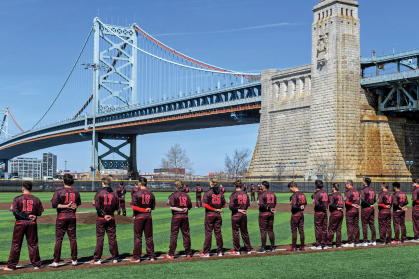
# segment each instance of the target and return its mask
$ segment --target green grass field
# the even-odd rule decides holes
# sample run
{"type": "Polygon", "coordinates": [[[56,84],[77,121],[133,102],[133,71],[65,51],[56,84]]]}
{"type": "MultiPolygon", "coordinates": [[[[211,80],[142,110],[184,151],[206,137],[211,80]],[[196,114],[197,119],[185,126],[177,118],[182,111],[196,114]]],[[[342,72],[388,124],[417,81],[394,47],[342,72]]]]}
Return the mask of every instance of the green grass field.
{"type": "MultiPolygon", "coordinates": [[[[179,278],[204,278],[206,270],[230,270],[234,266],[241,267],[234,270],[234,277],[231,273],[217,274],[217,277],[226,278],[238,277],[249,278],[283,277],[290,278],[297,278],[303,275],[308,278],[313,277],[332,278],[343,272],[350,272],[354,265],[360,270],[366,270],[362,277],[369,274],[374,278],[390,274],[394,277],[396,270],[389,270],[385,273],[378,272],[377,265],[385,261],[387,265],[398,260],[407,267],[412,264],[413,258],[407,262],[406,255],[415,255],[417,247],[386,248],[387,253],[378,252],[377,249],[302,255],[268,257],[258,258],[185,263],[165,264],[163,269],[158,265],[128,267],[114,268],[107,268],[83,271],[83,276],[94,278],[109,276],[115,277],[119,274],[135,274],[140,271],[142,276],[151,278],[164,277],[179,278]],[[339,266],[339,270],[331,271],[332,263],[334,267],[339,266]],[[322,267],[319,263],[326,264],[322,267]]],[[[167,208],[157,208],[153,213],[153,223],[155,250],[165,253],[169,250],[171,211],[167,208]]],[[[14,223],[14,218],[11,212],[6,210],[0,210],[0,262],[6,262],[9,255],[14,223]]],[[[95,225],[85,225],[79,224],[77,227],[78,257],[88,257],[93,255],[96,242],[95,225]]],[[[204,238],[204,210],[192,208],[189,214],[192,243],[192,249],[198,250],[202,249],[204,238]]],[[[38,229],[41,259],[52,259],[55,242],[55,224],[39,224],[38,229]]],[[[276,245],[286,245],[291,244],[290,213],[277,212],[275,218],[275,225],[276,245]]],[[[120,254],[132,253],[133,245],[133,224],[117,225],[117,238],[120,254]]],[[[260,246],[260,234],[258,224],[258,211],[250,210],[248,214],[250,240],[253,246],[260,246]]],[[[226,209],[223,218],[223,231],[224,247],[232,247],[232,233],[229,209],[226,209]]],[[[306,243],[315,242],[313,222],[313,215],[305,214],[305,225],[306,243]]],[[[64,238],[62,253],[62,258],[70,258],[70,250],[68,238],[64,238]]],[[[64,277],[75,275],[72,271],[60,271],[62,272],[45,273],[45,276],[64,277]]],[[[3,193],[0,198],[0,202],[10,202],[18,193],[3,193]]],[[[44,203],[48,203],[53,193],[35,193],[44,203]]],[[[24,242],[22,249],[21,260],[29,260],[27,247],[24,242]]],[[[288,203],[290,194],[277,194],[279,202],[288,203]]],[[[168,193],[156,193],[157,201],[163,202],[167,201],[168,193]]],[[[92,201],[94,193],[82,193],[82,201],[92,201]]],[[[412,226],[411,222],[407,222],[407,233],[409,238],[413,236],[412,226]]],[[[342,239],[347,240],[345,222],[342,229],[342,239]]],[[[104,255],[109,255],[107,241],[105,237],[104,255]]],[[[178,250],[183,250],[181,233],[178,242],[178,250]]],[[[95,212],[93,206],[92,209],[80,209],[79,212],[95,212]]],[[[56,214],[56,210],[45,210],[44,214],[56,214]]],[[[36,275],[26,274],[21,278],[29,278],[36,275]]],[[[406,278],[415,273],[409,273],[401,277],[406,278]]],[[[131,217],[132,212],[129,208],[127,214],[131,217]]],[[[215,239],[213,239],[213,248],[216,248],[215,239]]],[[[358,278],[355,272],[352,277],[358,278]]]]}

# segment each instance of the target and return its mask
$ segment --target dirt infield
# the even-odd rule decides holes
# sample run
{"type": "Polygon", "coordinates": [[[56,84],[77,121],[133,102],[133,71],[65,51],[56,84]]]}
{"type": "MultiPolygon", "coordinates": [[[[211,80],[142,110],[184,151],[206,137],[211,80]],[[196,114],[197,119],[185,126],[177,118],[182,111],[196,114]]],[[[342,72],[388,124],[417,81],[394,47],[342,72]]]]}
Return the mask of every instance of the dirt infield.
{"type": "MultiPolygon", "coordinates": [[[[290,212],[290,204],[280,203],[278,204],[277,204],[276,208],[278,212],[290,212]]],[[[314,214],[314,205],[309,203],[306,207],[304,212],[307,214],[314,214]]],[[[80,209],[91,209],[93,208],[92,203],[88,202],[83,202],[79,208],[80,209]]],[[[411,222],[412,220],[412,216],[411,212],[412,208],[411,209],[410,207],[406,213],[406,222],[411,222]]],[[[11,204],[9,203],[0,203],[0,210],[9,210],[11,204]]],[[[157,202],[155,207],[163,207],[168,208],[167,204],[164,202],[157,202]]],[[[251,203],[249,209],[259,210],[257,209],[260,207],[258,207],[257,203],[251,203]]],[[[52,209],[51,204],[49,203],[45,203],[44,205],[43,203],[44,209],[52,209]]],[[[378,208],[376,205],[375,212],[375,219],[378,219],[378,208]]],[[[223,211],[227,212],[229,211],[228,207],[223,211]]],[[[129,203],[125,204],[129,207],[129,203]]],[[[193,207],[195,207],[195,203],[193,203],[193,207]]],[[[84,223],[87,224],[91,224],[89,223],[84,223]]],[[[79,223],[79,221],[76,222],[79,223]]],[[[43,223],[38,223],[41,224],[43,223]]]]}
{"type": "MultiPolygon", "coordinates": [[[[102,258],[105,262],[100,265],[94,265],[87,263],[94,258],[92,257],[78,258],[79,266],[74,266],[70,265],[71,259],[64,259],[60,262],[61,266],[57,268],[46,267],[40,270],[34,270],[29,261],[19,262],[19,266],[21,267],[13,271],[4,271],[1,267],[0,271],[0,275],[25,273],[46,272],[52,271],[71,270],[87,269],[107,267],[115,267],[137,265],[162,264],[170,263],[202,261],[215,260],[232,259],[257,257],[276,256],[284,256],[298,254],[316,253],[341,252],[351,250],[374,249],[383,249],[391,247],[410,246],[417,246],[417,243],[410,243],[408,242],[404,244],[376,246],[372,249],[371,246],[365,247],[345,248],[322,250],[313,250],[308,247],[307,246],[305,252],[297,251],[299,252],[288,252],[284,250],[290,247],[288,246],[276,246],[277,250],[274,252],[269,252],[262,254],[254,253],[261,247],[254,247],[251,255],[243,254],[239,256],[233,256],[228,254],[231,249],[225,249],[225,253],[223,257],[219,257],[215,255],[215,250],[211,251],[212,255],[208,258],[201,258],[197,255],[203,251],[193,251],[194,253],[192,258],[188,259],[182,254],[178,254],[174,260],[167,260],[162,257],[167,253],[156,252],[157,260],[153,262],[143,258],[140,263],[130,263],[128,260],[133,256],[129,254],[120,255],[120,263],[114,264],[105,257],[102,258]]],[[[43,260],[43,264],[46,265],[51,264],[53,260],[43,260]]],[[[0,266],[4,266],[6,262],[0,262],[0,266]]]]}

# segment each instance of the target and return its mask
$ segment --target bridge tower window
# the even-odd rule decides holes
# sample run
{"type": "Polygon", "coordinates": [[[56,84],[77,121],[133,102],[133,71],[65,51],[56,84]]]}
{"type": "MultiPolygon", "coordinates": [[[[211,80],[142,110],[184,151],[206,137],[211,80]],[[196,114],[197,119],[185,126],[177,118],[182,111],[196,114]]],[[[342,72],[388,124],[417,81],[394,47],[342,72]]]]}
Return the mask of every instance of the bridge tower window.
{"type": "Polygon", "coordinates": [[[343,9],[342,7],[341,9],[341,14],[343,15],[344,14],[343,9]]]}
{"type": "Polygon", "coordinates": [[[348,16],[348,9],[346,9],[346,16],[348,16]]]}
{"type": "Polygon", "coordinates": [[[320,20],[320,13],[318,13],[318,20],[320,20]]]}
{"type": "Polygon", "coordinates": [[[328,11],[326,11],[326,17],[328,17],[328,11]]]}
{"type": "Polygon", "coordinates": [[[332,9],[330,9],[330,16],[332,16],[332,9]]]}
{"type": "Polygon", "coordinates": [[[322,12],[322,18],[324,18],[324,12],[322,12]]]}
{"type": "Polygon", "coordinates": [[[351,10],[350,12],[351,18],[353,15],[353,10],[351,10]]]}

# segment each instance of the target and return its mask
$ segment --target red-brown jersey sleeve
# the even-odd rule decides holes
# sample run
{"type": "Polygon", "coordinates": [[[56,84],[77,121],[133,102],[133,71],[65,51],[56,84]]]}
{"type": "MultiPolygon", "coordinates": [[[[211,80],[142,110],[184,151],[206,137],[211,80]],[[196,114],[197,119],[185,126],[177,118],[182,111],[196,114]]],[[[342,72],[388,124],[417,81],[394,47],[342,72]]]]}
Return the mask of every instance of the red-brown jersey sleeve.
{"type": "Polygon", "coordinates": [[[153,193],[149,192],[150,196],[150,206],[151,210],[154,210],[156,205],[155,197],[153,193]]]}
{"type": "Polygon", "coordinates": [[[19,201],[20,196],[19,196],[15,198],[14,199],[12,202],[10,209],[11,212],[21,212],[21,203],[19,201]]]}

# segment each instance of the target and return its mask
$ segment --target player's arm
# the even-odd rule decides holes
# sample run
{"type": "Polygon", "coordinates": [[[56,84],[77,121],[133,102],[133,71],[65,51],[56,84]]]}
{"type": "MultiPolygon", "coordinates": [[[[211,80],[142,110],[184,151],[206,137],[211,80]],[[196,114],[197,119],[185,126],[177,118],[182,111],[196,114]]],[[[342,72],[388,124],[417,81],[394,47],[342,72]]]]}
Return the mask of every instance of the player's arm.
{"type": "Polygon", "coordinates": [[[234,198],[232,201],[232,196],[230,196],[228,203],[229,204],[229,208],[231,211],[233,215],[239,212],[239,209],[235,207],[234,206],[234,198]]]}

